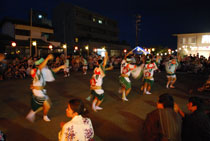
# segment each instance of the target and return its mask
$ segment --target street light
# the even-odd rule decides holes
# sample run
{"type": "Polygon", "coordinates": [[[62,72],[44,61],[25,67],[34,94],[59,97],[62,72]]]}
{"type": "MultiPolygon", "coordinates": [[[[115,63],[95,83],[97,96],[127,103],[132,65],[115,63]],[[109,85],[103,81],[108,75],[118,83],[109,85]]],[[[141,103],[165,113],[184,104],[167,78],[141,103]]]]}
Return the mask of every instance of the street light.
{"type": "Polygon", "coordinates": [[[85,49],[87,50],[87,54],[89,57],[89,46],[87,45],[86,44],[85,49]]]}
{"type": "Polygon", "coordinates": [[[38,45],[37,44],[36,41],[33,41],[32,44],[34,46],[38,45]]]}
{"type": "Polygon", "coordinates": [[[10,51],[12,52],[10,53],[13,53],[13,50],[14,50],[15,53],[16,51],[16,47],[15,49],[16,45],[16,42],[13,41],[11,44],[12,48],[15,48],[10,51]]]}
{"type": "Polygon", "coordinates": [[[52,50],[53,48],[53,46],[51,45],[49,45],[49,49],[52,50]]]}
{"type": "Polygon", "coordinates": [[[63,48],[66,49],[67,47],[66,43],[65,45],[64,43],[63,48]]]}
{"type": "Polygon", "coordinates": [[[75,50],[77,51],[78,50],[78,46],[75,46],[74,49],[75,50]]]}
{"type": "Polygon", "coordinates": [[[152,52],[156,51],[155,50],[155,48],[152,48],[152,52]]]}
{"type": "Polygon", "coordinates": [[[95,47],[93,51],[96,52],[97,52],[97,49],[95,47]]]}
{"type": "Polygon", "coordinates": [[[124,49],[123,52],[126,53],[127,51],[127,49],[124,49]]]}
{"type": "Polygon", "coordinates": [[[35,41],[33,41],[32,44],[35,48],[35,55],[37,58],[37,42],[35,41]]]}
{"type": "Polygon", "coordinates": [[[16,47],[16,42],[12,42],[11,45],[12,47],[16,47]]]}
{"type": "Polygon", "coordinates": [[[65,44],[63,44],[63,47],[65,56],[67,56],[67,45],[65,44]]]}

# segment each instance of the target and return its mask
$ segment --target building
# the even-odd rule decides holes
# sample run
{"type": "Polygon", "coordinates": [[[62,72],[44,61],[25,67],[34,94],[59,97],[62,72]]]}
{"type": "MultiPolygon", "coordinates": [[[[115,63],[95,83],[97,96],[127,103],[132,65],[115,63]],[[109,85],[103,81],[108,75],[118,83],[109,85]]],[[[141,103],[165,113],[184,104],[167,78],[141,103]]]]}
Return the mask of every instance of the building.
{"type": "Polygon", "coordinates": [[[182,55],[194,55],[205,56],[203,57],[208,58],[210,55],[210,33],[189,33],[187,34],[176,34],[173,36],[177,36],[177,46],[178,54],[182,55]]]}
{"type": "Polygon", "coordinates": [[[112,55],[120,55],[123,53],[123,49],[130,49],[130,46],[126,44],[121,44],[118,37],[119,31],[118,27],[117,22],[111,19],[83,8],[73,5],[69,3],[62,3],[55,8],[54,8],[52,22],[55,29],[55,35],[58,40],[64,43],[67,43],[68,47],[68,53],[70,53],[78,51],[85,53],[85,52],[88,54],[95,51],[99,53],[99,54],[104,52],[104,48],[112,55]]]}
{"type": "Polygon", "coordinates": [[[7,36],[6,40],[0,39],[1,47],[1,48],[4,47],[5,52],[9,55],[30,56],[40,56],[48,54],[48,53],[61,52],[63,51],[60,46],[61,46],[60,42],[57,42],[53,40],[54,32],[53,28],[50,26],[46,24],[32,24],[32,27],[29,22],[21,20],[12,19],[8,19],[4,18],[1,22],[0,26],[1,36],[5,38],[7,36]],[[53,49],[49,49],[49,46],[53,47],[53,49]],[[31,50],[30,47],[30,42],[31,44],[31,50]],[[9,37],[11,38],[9,40],[8,36],[9,37]]]}

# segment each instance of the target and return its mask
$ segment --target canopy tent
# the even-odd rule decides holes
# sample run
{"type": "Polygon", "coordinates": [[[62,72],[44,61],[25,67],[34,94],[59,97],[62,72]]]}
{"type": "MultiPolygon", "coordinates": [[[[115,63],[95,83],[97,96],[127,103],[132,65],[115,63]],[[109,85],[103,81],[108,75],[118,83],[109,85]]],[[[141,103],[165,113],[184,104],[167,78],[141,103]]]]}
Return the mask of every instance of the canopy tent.
{"type": "Polygon", "coordinates": [[[136,47],[132,50],[134,54],[139,54],[140,55],[144,53],[144,54],[148,54],[150,53],[146,51],[142,48],[138,46],[136,47]]]}

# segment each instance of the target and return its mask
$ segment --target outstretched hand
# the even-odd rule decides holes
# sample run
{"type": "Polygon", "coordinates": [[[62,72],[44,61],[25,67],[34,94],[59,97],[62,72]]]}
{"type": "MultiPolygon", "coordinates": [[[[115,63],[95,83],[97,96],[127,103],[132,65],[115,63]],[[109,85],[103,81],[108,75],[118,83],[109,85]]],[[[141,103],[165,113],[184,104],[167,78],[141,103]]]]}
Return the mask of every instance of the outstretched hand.
{"type": "Polygon", "coordinates": [[[60,69],[65,69],[66,67],[66,65],[62,65],[61,64],[60,69]]]}
{"type": "Polygon", "coordinates": [[[46,57],[50,60],[54,59],[54,56],[51,54],[50,54],[46,57]]]}

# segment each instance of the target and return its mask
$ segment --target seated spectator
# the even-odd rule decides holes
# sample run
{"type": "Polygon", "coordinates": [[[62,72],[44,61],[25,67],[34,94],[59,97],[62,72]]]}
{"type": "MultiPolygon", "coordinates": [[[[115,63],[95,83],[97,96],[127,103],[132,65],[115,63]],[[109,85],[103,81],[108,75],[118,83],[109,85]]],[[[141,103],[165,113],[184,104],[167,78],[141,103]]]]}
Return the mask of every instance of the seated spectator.
{"type": "Polygon", "coordinates": [[[13,73],[12,68],[8,68],[8,69],[4,74],[6,79],[12,79],[14,74],[14,71],[13,73]]]}
{"type": "Polygon", "coordinates": [[[187,105],[188,109],[191,113],[191,114],[185,116],[184,120],[183,118],[182,133],[182,140],[185,141],[209,141],[210,139],[210,124],[209,117],[205,114],[202,101],[200,98],[196,97],[192,97],[188,99],[190,100],[189,101],[187,105]]]}
{"type": "Polygon", "coordinates": [[[180,115],[174,111],[174,101],[172,96],[168,94],[163,94],[159,96],[159,100],[157,104],[157,109],[153,111],[148,114],[147,115],[146,119],[143,126],[143,131],[144,141],[180,141],[181,139],[181,127],[182,121],[180,115]]]}
{"type": "Polygon", "coordinates": [[[3,65],[0,61],[0,80],[3,80],[3,65]]]}
{"type": "Polygon", "coordinates": [[[64,124],[65,123],[61,123],[61,126],[62,130],[60,131],[58,135],[59,141],[65,141],[69,140],[74,141],[88,141],[94,138],[94,132],[91,121],[89,118],[85,118],[81,115],[83,115],[85,110],[84,105],[82,101],[78,99],[73,99],[69,101],[68,106],[66,110],[66,116],[72,119],[68,122],[64,124]]]}
{"type": "Polygon", "coordinates": [[[21,67],[20,65],[19,72],[22,78],[26,78],[26,70],[23,65],[21,67]]]}
{"type": "Polygon", "coordinates": [[[26,71],[26,73],[29,77],[32,69],[32,65],[29,65],[26,71]]]}
{"type": "Polygon", "coordinates": [[[0,63],[3,59],[4,60],[5,57],[4,54],[0,53],[0,63]]]}
{"type": "Polygon", "coordinates": [[[210,91],[210,74],[209,77],[205,84],[201,87],[197,89],[199,92],[206,91],[204,90],[210,91]]]}

